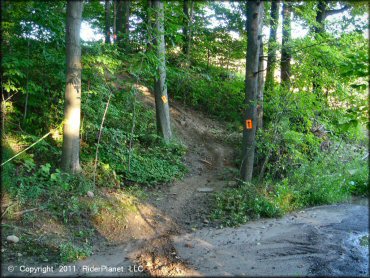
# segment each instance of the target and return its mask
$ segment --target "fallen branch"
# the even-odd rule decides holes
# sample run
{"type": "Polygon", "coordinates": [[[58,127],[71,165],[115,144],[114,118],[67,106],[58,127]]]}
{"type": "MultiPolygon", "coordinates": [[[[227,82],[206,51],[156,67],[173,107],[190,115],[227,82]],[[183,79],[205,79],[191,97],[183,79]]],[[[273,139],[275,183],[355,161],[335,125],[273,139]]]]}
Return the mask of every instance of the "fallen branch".
{"type": "Polygon", "coordinates": [[[199,159],[199,161],[209,165],[212,165],[212,163],[208,161],[203,159],[199,159]]]}
{"type": "Polygon", "coordinates": [[[28,209],[21,211],[13,213],[16,215],[20,215],[30,212],[35,211],[41,209],[39,208],[31,208],[33,209],[28,209]]]}

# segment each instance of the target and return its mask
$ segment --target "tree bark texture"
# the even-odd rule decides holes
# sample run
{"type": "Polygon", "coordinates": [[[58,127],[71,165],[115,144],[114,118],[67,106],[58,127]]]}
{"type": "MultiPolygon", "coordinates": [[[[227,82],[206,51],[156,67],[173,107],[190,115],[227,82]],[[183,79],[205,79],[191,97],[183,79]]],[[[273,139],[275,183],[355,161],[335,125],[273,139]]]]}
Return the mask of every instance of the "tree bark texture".
{"type": "Polygon", "coordinates": [[[110,0],[105,0],[105,43],[109,43],[111,42],[110,37],[110,0]]]}
{"type": "Polygon", "coordinates": [[[158,68],[155,81],[155,94],[156,114],[157,128],[159,135],[164,138],[165,142],[169,142],[172,137],[172,133],[170,123],[170,118],[168,98],[167,92],[166,81],[166,61],[165,57],[166,51],[165,47],[164,30],[164,10],[163,1],[156,0],[152,1],[154,12],[155,10],[155,46],[157,55],[159,62],[158,68]]]}
{"type": "Polygon", "coordinates": [[[117,41],[119,41],[120,37],[120,33],[122,32],[123,20],[123,1],[125,0],[116,0],[117,4],[116,3],[117,14],[116,23],[117,41]]]}
{"type": "Polygon", "coordinates": [[[153,33],[154,28],[153,9],[153,1],[151,0],[147,0],[146,15],[146,22],[147,40],[147,52],[152,50],[153,42],[154,44],[153,38],[154,40],[153,33]]]}
{"type": "Polygon", "coordinates": [[[126,41],[128,41],[129,35],[129,21],[130,13],[131,1],[129,0],[125,0],[123,3],[123,4],[124,26],[123,34],[125,42],[126,41]]]}
{"type": "Polygon", "coordinates": [[[195,1],[189,0],[184,0],[183,9],[184,16],[183,27],[183,52],[186,56],[187,61],[189,62],[190,58],[191,41],[192,35],[191,25],[193,16],[194,2],[195,1]]]}
{"type": "Polygon", "coordinates": [[[257,106],[257,131],[259,128],[263,128],[263,107],[264,87],[265,83],[264,72],[265,72],[264,67],[264,60],[263,41],[264,40],[260,39],[260,50],[259,57],[258,78],[258,90],[257,101],[258,99],[257,106]]]}
{"type": "MultiPolygon", "coordinates": [[[[326,15],[326,5],[328,5],[324,2],[326,1],[320,0],[317,5],[316,24],[314,27],[314,35],[316,39],[320,39],[318,38],[325,33],[325,25],[324,23],[326,15]]],[[[315,95],[320,97],[321,93],[321,86],[319,80],[321,79],[321,75],[317,70],[316,71],[312,85],[313,87],[313,93],[317,94],[315,95]]],[[[317,69],[319,70],[321,65],[320,61],[317,61],[316,69],[317,69]]]]}
{"type": "Polygon", "coordinates": [[[253,173],[255,146],[257,111],[258,78],[260,47],[262,23],[263,12],[264,6],[262,1],[248,1],[247,4],[247,26],[246,26],[248,38],[246,62],[245,95],[245,108],[244,119],[242,156],[241,177],[245,182],[251,182],[253,173]]]}
{"type": "Polygon", "coordinates": [[[266,89],[271,89],[273,88],[274,80],[274,74],[276,63],[277,38],[277,30],[279,19],[279,10],[280,2],[278,1],[273,1],[271,2],[270,23],[270,32],[268,44],[268,56],[266,72],[266,89]]]}
{"type": "Polygon", "coordinates": [[[189,0],[184,0],[183,3],[183,10],[184,16],[182,32],[183,32],[183,52],[186,56],[187,54],[187,42],[188,34],[189,16],[189,0]]]}
{"type": "Polygon", "coordinates": [[[80,130],[81,98],[81,58],[80,35],[80,31],[83,5],[83,1],[73,1],[69,0],[67,4],[66,42],[66,57],[67,67],[66,84],[65,101],[64,116],[63,139],[62,155],[61,166],[63,170],[67,172],[76,173],[81,170],[79,159],[80,147],[80,141],[79,134],[80,130]]]}
{"type": "Polygon", "coordinates": [[[315,35],[324,33],[325,29],[324,21],[326,17],[326,2],[322,0],[320,0],[318,3],[317,7],[316,20],[316,26],[314,26],[314,31],[315,35]]]}
{"type": "Polygon", "coordinates": [[[129,20],[130,14],[131,0],[117,0],[117,22],[116,26],[117,30],[117,41],[122,45],[120,46],[126,47],[128,46],[129,32],[129,20]]]}
{"type": "Polygon", "coordinates": [[[289,89],[290,87],[291,64],[290,41],[291,43],[291,18],[292,10],[291,3],[285,1],[283,4],[282,18],[283,22],[282,41],[282,45],[281,68],[281,83],[289,89]]]}
{"type": "Polygon", "coordinates": [[[117,38],[117,30],[116,26],[117,22],[117,0],[113,0],[113,42],[116,42],[117,38]]]}

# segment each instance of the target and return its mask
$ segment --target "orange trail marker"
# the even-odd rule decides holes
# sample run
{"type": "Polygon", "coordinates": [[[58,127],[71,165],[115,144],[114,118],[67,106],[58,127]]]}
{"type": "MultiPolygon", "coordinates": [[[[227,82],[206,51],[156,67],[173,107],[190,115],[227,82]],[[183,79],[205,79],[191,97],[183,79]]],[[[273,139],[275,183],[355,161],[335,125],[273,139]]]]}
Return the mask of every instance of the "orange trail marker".
{"type": "Polygon", "coordinates": [[[163,103],[167,103],[168,101],[166,96],[162,96],[161,98],[162,98],[163,103]]]}
{"type": "Polygon", "coordinates": [[[247,120],[246,121],[246,129],[252,129],[253,127],[252,121],[253,120],[249,119],[247,120]]]}

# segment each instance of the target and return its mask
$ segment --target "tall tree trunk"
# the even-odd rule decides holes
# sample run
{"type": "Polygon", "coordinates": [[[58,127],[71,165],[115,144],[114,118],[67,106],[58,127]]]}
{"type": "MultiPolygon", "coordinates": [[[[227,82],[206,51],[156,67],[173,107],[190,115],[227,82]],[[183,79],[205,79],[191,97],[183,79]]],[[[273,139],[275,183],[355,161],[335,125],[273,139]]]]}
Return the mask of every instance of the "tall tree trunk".
{"type": "Polygon", "coordinates": [[[114,10],[113,15],[113,42],[115,43],[117,39],[117,30],[116,26],[117,22],[117,0],[113,0],[113,12],[114,10]]]}
{"type": "Polygon", "coordinates": [[[192,24],[194,5],[194,1],[190,0],[184,0],[183,9],[184,16],[183,27],[183,52],[186,57],[187,63],[189,66],[190,60],[191,47],[192,39],[192,24]]]}
{"type": "Polygon", "coordinates": [[[153,42],[153,31],[154,27],[153,12],[153,1],[151,0],[147,0],[146,15],[146,23],[147,41],[147,52],[152,50],[153,42]]]}
{"type": "Polygon", "coordinates": [[[166,142],[169,142],[172,137],[172,133],[170,123],[170,118],[168,98],[167,92],[166,81],[166,68],[165,57],[166,51],[165,47],[164,30],[164,9],[163,2],[159,0],[154,0],[152,2],[155,13],[155,44],[157,55],[159,62],[157,73],[155,81],[155,95],[156,113],[157,129],[159,134],[163,137],[166,142]]]}
{"type": "Polygon", "coordinates": [[[274,80],[274,73],[276,62],[277,39],[277,30],[279,18],[279,10],[280,2],[278,1],[273,1],[271,2],[270,23],[270,34],[268,44],[268,56],[266,72],[266,90],[272,89],[273,88],[274,80]]]}
{"type": "MultiPolygon", "coordinates": [[[[314,27],[314,33],[315,39],[319,39],[325,32],[325,27],[324,23],[326,15],[325,16],[326,6],[326,2],[322,0],[320,0],[317,5],[316,24],[314,27]]],[[[322,96],[321,95],[321,86],[319,81],[321,78],[320,69],[321,65],[320,61],[317,61],[315,67],[316,71],[313,82],[312,83],[313,89],[313,93],[318,97],[322,96]]]]}
{"type": "Polygon", "coordinates": [[[326,5],[327,5],[326,1],[321,0],[319,1],[318,1],[316,17],[316,24],[314,27],[314,31],[315,35],[322,34],[325,32],[325,28],[324,21],[326,17],[326,5]]]}
{"type": "Polygon", "coordinates": [[[111,42],[110,37],[110,0],[105,0],[105,43],[109,43],[111,42]]]}
{"type": "Polygon", "coordinates": [[[282,44],[281,68],[281,83],[289,89],[290,87],[291,64],[291,53],[290,49],[291,35],[291,21],[292,7],[290,2],[285,1],[283,4],[283,10],[282,15],[283,19],[282,44]]]}
{"type": "Polygon", "coordinates": [[[123,8],[124,22],[124,40],[127,44],[129,37],[129,20],[130,14],[131,0],[125,0],[123,4],[123,8]]]}
{"type": "Polygon", "coordinates": [[[210,50],[208,46],[207,47],[207,71],[209,69],[210,59],[210,50]]]}
{"type": "Polygon", "coordinates": [[[184,14],[182,31],[183,33],[183,51],[184,55],[188,55],[187,54],[188,48],[187,50],[188,45],[187,41],[188,37],[189,17],[189,4],[190,0],[184,0],[183,3],[183,12],[184,14]]]}
{"type": "Polygon", "coordinates": [[[61,166],[63,170],[67,172],[76,173],[81,170],[79,159],[80,145],[79,130],[80,132],[81,102],[81,58],[80,35],[80,31],[83,5],[83,1],[75,1],[69,0],[67,4],[66,42],[66,59],[67,65],[66,88],[65,99],[64,118],[63,141],[61,166]]]}
{"type": "Polygon", "coordinates": [[[257,101],[258,99],[257,106],[257,131],[259,128],[263,128],[263,105],[264,87],[265,83],[264,72],[264,58],[263,41],[264,40],[260,39],[260,52],[259,57],[258,78],[258,92],[257,101]]]}
{"type": "Polygon", "coordinates": [[[247,4],[247,27],[246,25],[248,40],[246,62],[246,72],[245,85],[246,89],[245,94],[245,107],[246,107],[244,119],[242,159],[241,172],[241,177],[244,181],[249,182],[252,180],[255,151],[256,119],[257,121],[257,108],[258,78],[259,58],[261,34],[264,3],[261,1],[248,1],[247,4]]]}
{"type": "Polygon", "coordinates": [[[129,29],[129,20],[130,14],[131,0],[117,0],[117,27],[116,25],[117,31],[117,41],[120,45],[121,46],[126,48],[128,47],[129,29]]]}
{"type": "Polygon", "coordinates": [[[121,36],[123,25],[123,1],[125,0],[116,0],[117,4],[117,8],[116,6],[117,12],[116,26],[117,38],[117,42],[119,41],[122,35],[121,36]]]}
{"type": "MultiPolygon", "coordinates": [[[[27,115],[28,106],[29,94],[29,67],[27,68],[26,81],[26,95],[24,111],[23,122],[25,123],[27,115]]],[[[27,60],[29,63],[30,59],[30,40],[31,39],[27,38],[27,46],[28,44],[27,51],[27,60]]]]}
{"type": "MultiPolygon", "coordinates": [[[[336,14],[341,13],[351,8],[350,7],[350,6],[346,4],[341,7],[342,8],[336,9],[329,9],[328,6],[328,1],[320,0],[319,0],[317,6],[317,10],[315,22],[315,26],[313,26],[313,30],[315,39],[320,39],[321,36],[325,34],[325,20],[327,16],[336,14]]],[[[321,97],[323,94],[323,90],[321,85],[318,81],[321,79],[321,75],[320,70],[321,65],[320,61],[317,61],[316,67],[318,70],[315,74],[313,84],[313,92],[317,95],[315,96],[321,97]]]]}

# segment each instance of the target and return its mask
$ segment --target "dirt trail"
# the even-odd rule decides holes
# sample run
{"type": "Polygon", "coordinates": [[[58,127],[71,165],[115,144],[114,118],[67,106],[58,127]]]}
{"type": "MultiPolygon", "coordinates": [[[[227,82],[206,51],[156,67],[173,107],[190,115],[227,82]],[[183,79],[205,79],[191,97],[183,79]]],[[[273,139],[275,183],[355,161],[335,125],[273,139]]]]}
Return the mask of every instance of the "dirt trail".
{"type": "MultiPolygon", "coordinates": [[[[157,226],[161,226],[162,230],[155,239],[149,239],[142,244],[142,249],[136,257],[139,263],[145,267],[146,272],[152,275],[196,275],[196,272],[181,261],[177,254],[170,236],[205,227],[209,225],[208,215],[211,205],[211,193],[222,189],[227,185],[227,181],[218,178],[225,166],[233,166],[234,152],[233,147],[226,145],[218,135],[224,133],[224,127],[219,123],[208,118],[200,112],[185,108],[172,100],[170,111],[175,138],[187,146],[188,151],[184,161],[190,171],[183,180],[174,182],[166,188],[156,190],[157,195],[151,197],[149,203],[158,209],[171,219],[172,224],[156,222],[157,226]]],[[[149,106],[154,108],[154,98],[146,87],[139,86],[140,99],[149,106]]]]}
{"type": "MultiPolygon", "coordinates": [[[[171,115],[176,138],[184,143],[188,148],[185,162],[190,170],[184,179],[154,190],[146,204],[139,207],[141,228],[141,237],[119,246],[107,247],[89,258],[70,265],[76,270],[64,272],[53,272],[54,276],[116,276],[149,275],[172,276],[176,275],[189,276],[233,275],[275,275],[279,276],[294,275],[368,275],[368,256],[367,247],[363,247],[358,243],[362,237],[368,234],[368,212],[367,203],[360,205],[347,204],[318,207],[287,215],[280,219],[263,219],[249,223],[238,228],[217,229],[211,226],[207,217],[210,206],[210,194],[227,186],[228,181],[219,177],[225,167],[232,167],[235,154],[232,147],[225,144],[219,136],[226,130],[221,124],[208,118],[200,112],[184,108],[175,102],[171,102],[171,115]],[[117,267],[116,272],[101,268],[100,266],[117,267]]],[[[154,108],[154,98],[146,87],[138,86],[141,101],[154,108]]],[[[33,275],[39,277],[44,274],[38,273],[33,275]]],[[[18,276],[19,271],[12,274],[18,276]]]]}
{"type": "MultiPolygon", "coordinates": [[[[200,111],[196,111],[182,107],[178,103],[171,101],[171,116],[174,133],[176,138],[188,147],[188,151],[184,161],[189,170],[188,175],[181,181],[176,181],[167,188],[164,188],[160,198],[151,198],[151,203],[172,218],[172,220],[181,225],[183,229],[207,226],[208,219],[206,217],[210,192],[218,191],[227,185],[227,181],[220,179],[220,175],[225,167],[232,167],[235,154],[234,149],[223,141],[218,134],[225,134],[225,129],[220,123],[210,119],[200,111]]],[[[154,108],[154,98],[146,87],[140,86],[138,88],[141,93],[140,97],[143,102],[154,108]]]]}

